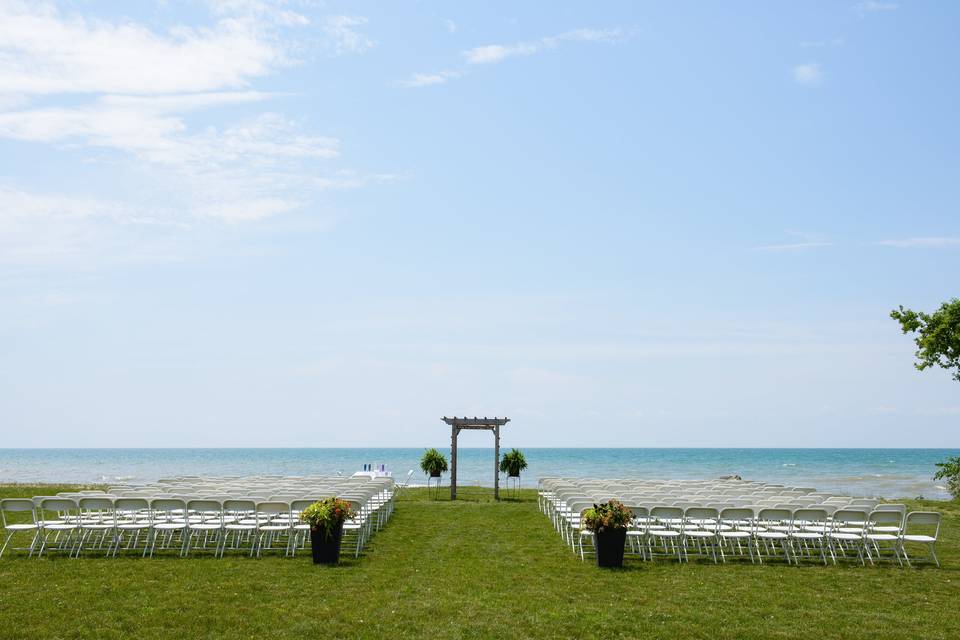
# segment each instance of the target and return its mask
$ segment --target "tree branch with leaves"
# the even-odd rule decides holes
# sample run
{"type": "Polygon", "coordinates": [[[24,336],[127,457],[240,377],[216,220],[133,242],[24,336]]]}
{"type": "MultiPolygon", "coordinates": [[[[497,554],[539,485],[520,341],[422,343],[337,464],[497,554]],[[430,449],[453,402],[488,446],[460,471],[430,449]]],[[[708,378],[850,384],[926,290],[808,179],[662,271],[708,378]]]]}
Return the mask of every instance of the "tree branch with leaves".
{"type": "Polygon", "coordinates": [[[955,298],[942,304],[939,309],[930,314],[905,308],[901,305],[890,313],[891,318],[899,322],[903,333],[918,333],[914,340],[917,346],[915,367],[920,371],[936,366],[951,372],[954,380],[960,382],[960,299],[955,298]]]}

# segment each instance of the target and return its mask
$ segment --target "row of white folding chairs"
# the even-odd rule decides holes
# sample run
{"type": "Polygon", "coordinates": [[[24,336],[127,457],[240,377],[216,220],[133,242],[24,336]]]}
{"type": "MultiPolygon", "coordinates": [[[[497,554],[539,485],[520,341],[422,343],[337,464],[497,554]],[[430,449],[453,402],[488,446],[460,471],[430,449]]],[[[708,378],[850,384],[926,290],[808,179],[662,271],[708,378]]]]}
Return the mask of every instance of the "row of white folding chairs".
{"type": "MultiPolygon", "coordinates": [[[[627,537],[631,550],[649,560],[658,555],[674,555],[681,561],[688,560],[691,552],[725,560],[730,553],[762,562],[764,557],[780,556],[790,563],[817,556],[826,564],[828,555],[836,563],[838,558],[858,558],[862,564],[885,558],[911,564],[904,543],[917,543],[925,546],[930,560],[940,566],[934,547],[939,534],[941,515],[934,512],[906,512],[905,505],[885,505],[873,510],[853,506],[839,509],[815,508],[786,509],[782,508],[731,508],[659,506],[629,506],[634,515],[627,537]]],[[[594,540],[592,534],[581,527],[577,516],[571,526],[577,537],[573,547],[583,558],[586,552],[584,539],[594,540]]],[[[591,506],[588,502],[574,505],[581,512],[591,506]]]]}
{"type": "MultiPolygon", "coordinates": [[[[199,546],[222,558],[233,538],[232,549],[248,548],[251,555],[259,555],[263,550],[276,548],[274,540],[284,540],[287,554],[292,555],[306,544],[308,526],[299,522],[299,513],[317,498],[307,498],[288,502],[245,499],[212,500],[201,499],[86,496],[78,499],[67,497],[42,497],[38,499],[7,499],[0,501],[0,517],[7,536],[0,550],[0,558],[16,533],[33,534],[29,546],[17,548],[39,556],[50,548],[78,557],[86,547],[105,551],[114,557],[123,549],[138,549],[145,556],[152,556],[159,544],[161,549],[179,547],[182,556],[194,549],[197,537],[203,538],[199,546]],[[8,522],[8,513],[18,513],[30,516],[30,521],[8,522]]],[[[383,525],[392,510],[392,501],[383,499],[377,494],[360,493],[340,495],[353,504],[358,515],[344,524],[345,535],[354,545],[354,555],[358,556],[372,533],[383,525]]]]}

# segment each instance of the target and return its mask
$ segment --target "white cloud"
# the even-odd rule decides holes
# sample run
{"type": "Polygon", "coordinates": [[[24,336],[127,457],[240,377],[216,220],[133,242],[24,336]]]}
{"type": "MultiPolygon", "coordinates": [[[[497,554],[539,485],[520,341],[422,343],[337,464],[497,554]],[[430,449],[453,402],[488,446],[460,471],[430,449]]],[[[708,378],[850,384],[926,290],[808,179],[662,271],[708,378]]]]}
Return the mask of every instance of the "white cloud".
{"type": "Polygon", "coordinates": [[[833,243],[825,242],[801,242],[797,243],[791,243],[764,245],[754,247],[755,251],[778,252],[792,252],[831,246],[833,243]]]}
{"type": "Polygon", "coordinates": [[[328,37],[330,46],[336,55],[340,55],[348,53],[363,53],[373,48],[377,43],[356,29],[365,25],[369,22],[366,17],[340,15],[327,17],[324,23],[323,30],[328,37]]]}
{"type": "Polygon", "coordinates": [[[754,251],[775,252],[797,252],[825,247],[832,246],[833,242],[819,234],[795,231],[788,231],[786,234],[797,239],[793,242],[762,245],[753,247],[754,251]]]}
{"type": "Polygon", "coordinates": [[[528,56],[558,47],[564,41],[616,43],[624,41],[633,34],[620,28],[604,29],[590,29],[582,28],[569,31],[553,36],[543,37],[535,40],[518,42],[511,44],[494,44],[477,47],[461,52],[468,64],[488,64],[501,62],[512,57],[528,56]]]}
{"type": "Polygon", "coordinates": [[[884,240],[877,243],[881,245],[902,248],[937,248],[960,247],[960,237],[947,237],[917,237],[900,239],[884,240]]]}
{"type": "Polygon", "coordinates": [[[417,88],[442,84],[455,79],[462,77],[463,73],[458,71],[450,70],[445,70],[433,73],[414,73],[408,79],[399,81],[396,84],[401,87],[408,88],[417,88]]]}
{"type": "MultiPolygon", "coordinates": [[[[110,247],[146,255],[172,255],[170,247],[153,250],[146,246],[145,225],[183,229],[216,221],[230,222],[254,220],[298,210],[312,203],[318,193],[332,189],[350,189],[389,179],[327,166],[339,156],[339,140],[306,132],[303,122],[269,111],[250,115],[250,107],[278,97],[249,87],[257,79],[292,64],[291,52],[297,45],[287,30],[306,26],[310,21],[281,0],[207,0],[213,17],[206,23],[158,31],[128,20],[109,21],[60,10],[52,4],[0,0],[0,137],[56,146],[113,169],[125,181],[138,180],[135,190],[126,181],[116,196],[93,198],[80,194],[34,193],[11,187],[0,188],[0,260],[29,262],[61,260],[110,252],[110,247]],[[240,121],[198,126],[192,112],[246,104],[246,114],[240,121]]],[[[362,52],[374,44],[356,30],[366,19],[349,16],[332,16],[319,24],[326,45],[337,53],[362,52]]]]}
{"type": "Polygon", "coordinates": [[[813,48],[817,49],[822,48],[830,48],[841,47],[845,45],[845,40],[841,37],[836,37],[824,40],[808,41],[801,42],[800,45],[803,48],[813,48]]]}
{"type": "Polygon", "coordinates": [[[899,5],[894,2],[875,0],[865,0],[855,4],[852,9],[861,16],[871,13],[886,12],[892,11],[898,9],[899,5]]]}
{"type": "Polygon", "coordinates": [[[445,19],[443,22],[446,29],[450,34],[456,33],[458,28],[456,24],[453,20],[449,19],[445,19]]]}
{"type": "Polygon", "coordinates": [[[154,94],[207,91],[225,88],[245,87],[252,79],[290,62],[283,48],[260,22],[246,17],[224,17],[211,26],[196,28],[180,26],[167,33],[157,33],[133,22],[112,23],[76,15],[64,16],[54,7],[43,3],[2,2],[0,6],[0,92],[27,95],[66,93],[103,93],[154,94]]]}
{"type": "Polygon", "coordinates": [[[796,64],[792,70],[793,79],[799,84],[809,86],[817,85],[821,83],[823,78],[823,73],[819,64],[815,63],[796,64]]]}

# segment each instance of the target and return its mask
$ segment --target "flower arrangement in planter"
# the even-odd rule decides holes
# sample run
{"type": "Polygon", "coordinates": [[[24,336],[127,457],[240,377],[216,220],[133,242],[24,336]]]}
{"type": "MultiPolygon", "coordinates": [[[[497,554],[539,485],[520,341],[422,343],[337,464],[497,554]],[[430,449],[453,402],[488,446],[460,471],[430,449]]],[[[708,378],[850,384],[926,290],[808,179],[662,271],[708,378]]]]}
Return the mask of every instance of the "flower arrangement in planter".
{"type": "Polygon", "coordinates": [[[502,457],[499,468],[502,473],[506,473],[510,477],[519,478],[521,471],[527,468],[528,465],[523,454],[520,450],[513,448],[502,457]]]}
{"type": "Polygon", "coordinates": [[[622,503],[616,500],[611,500],[605,503],[594,504],[592,508],[585,510],[581,517],[581,526],[594,533],[597,563],[600,567],[619,567],[623,566],[623,560],[627,530],[633,516],[632,512],[622,503]]]}
{"type": "Polygon", "coordinates": [[[425,451],[421,459],[420,464],[421,469],[432,478],[439,478],[443,472],[448,471],[448,464],[444,455],[440,453],[437,449],[432,448],[425,451]]]}
{"type": "Polygon", "coordinates": [[[344,521],[357,516],[350,502],[336,497],[330,497],[318,501],[310,505],[301,513],[300,518],[302,522],[309,524],[311,535],[311,543],[313,560],[315,564],[334,564],[338,563],[344,521]]]}

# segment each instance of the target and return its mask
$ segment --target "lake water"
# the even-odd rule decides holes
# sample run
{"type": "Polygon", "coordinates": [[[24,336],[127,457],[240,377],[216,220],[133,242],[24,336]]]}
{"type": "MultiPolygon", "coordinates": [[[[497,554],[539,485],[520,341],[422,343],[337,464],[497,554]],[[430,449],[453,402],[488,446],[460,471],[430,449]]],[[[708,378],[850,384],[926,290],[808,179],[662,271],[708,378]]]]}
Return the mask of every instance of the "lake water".
{"type": "MultiPolygon", "coordinates": [[[[524,452],[530,466],[523,474],[523,486],[534,487],[539,477],[568,476],[603,478],[704,479],[735,474],[747,479],[811,487],[840,494],[859,496],[948,498],[942,482],[934,483],[935,463],[960,453],[959,449],[833,449],[549,448],[525,448],[524,452]]],[[[128,481],[148,481],[175,475],[224,475],[341,473],[348,475],[366,464],[383,464],[401,478],[411,468],[416,470],[411,482],[424,484],[425,480],[417,464],[423,448],[312,448],[126,449],[0,449],[0,482],[22,482],[106,483],[128,481]]],[[[475,484],[490,486],[493,482],[493,448],[459,448],[458,481],[461,485],[475,484]]]]}

